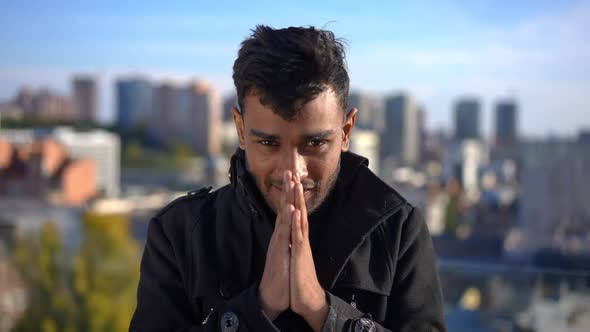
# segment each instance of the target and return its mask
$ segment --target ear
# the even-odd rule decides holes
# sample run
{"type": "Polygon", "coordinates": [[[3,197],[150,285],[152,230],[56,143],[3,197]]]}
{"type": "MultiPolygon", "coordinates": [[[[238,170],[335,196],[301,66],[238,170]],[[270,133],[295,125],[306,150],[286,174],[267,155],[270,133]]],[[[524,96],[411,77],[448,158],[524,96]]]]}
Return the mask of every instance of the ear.
{"type": "Polygon", "coordinates": [[[341,151],[346,152],[344,151],[348,151],[350,144],[350,136],[355,123],[358,110],[357,108],[352,108],[348,113],[345,120],[342,130],[343,134],[343,138],[341,151]]]}
{"type": "Polygon", "coordinates": [[[244,126],[243,116],[238,109],[234,106],[232,110],[233,119],[235,124],[238,137],[239,141],[239,147],[243,150],[245,150],[244,126]]]}

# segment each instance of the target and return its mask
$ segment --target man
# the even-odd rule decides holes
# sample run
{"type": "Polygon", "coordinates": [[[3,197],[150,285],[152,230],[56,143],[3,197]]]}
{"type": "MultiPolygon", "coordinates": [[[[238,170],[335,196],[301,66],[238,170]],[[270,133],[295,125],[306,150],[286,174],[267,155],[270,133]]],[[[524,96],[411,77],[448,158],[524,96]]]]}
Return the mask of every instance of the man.
{"type": "Polygon", "coordinates": [[[356,109],[347,110],[349,80],[345,64],[343,46],[331,32],[312,28],[274,29],[260,25],[243,43],[233,67],[239,107],[232,110],[239,139],[239,148],[231,160],[230,184],[210,194],[208,189],[192,193],[171,203],[151,220],[141,268],[137,308],[130,325],[130,331],[445,331],[442,298],[431,240],[421,214],[368,169],[366,159],[347,152],[357,113],[356,109]]]}

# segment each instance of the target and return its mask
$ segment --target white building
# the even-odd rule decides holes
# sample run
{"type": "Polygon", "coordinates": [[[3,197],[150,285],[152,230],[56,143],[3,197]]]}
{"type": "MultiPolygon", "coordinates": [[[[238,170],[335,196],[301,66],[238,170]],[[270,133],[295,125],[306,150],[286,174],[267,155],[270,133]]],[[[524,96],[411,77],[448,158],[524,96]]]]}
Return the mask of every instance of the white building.
{"type": "Polygon", "coordinates": [[[115,197],[119,195],[120,189],[120,138],[115,134],[102,130],[94,130],[87,132],[77,132],[68,127],[59,127],[54,130],[53,135],[57,141],[65,146],[70,156],[74,158],[89,158],[95,160],[98,167],[98,190],[107,197],[115,197]]]}
{"type": "Polygon", "coordinates": [[[452,176],[459,180],[465,192],[467,199],[472,202],[476,202],[479,198],[480,190],[480,170],[489,163],[489,150],[481,141],[477,140],[468,139],[453,144],[451,148],[445,165],[447,174],[452,176]]]}
{"type": "Polygon", "coordinates": [[[19,145],[24,144],[30,144],[34,142],[36,137],[36,132],[32,129],[0,129],[0,137],[7,140],[10,143],[19,145]]]}
{"type": "Polygon", "coordinates": [[[373,173],[378,174],[379,170],[379,135],[376,131],[359,129],[354,129],[351,135],[350,148],[351,152],[353,152],[367,158],[369,161],[369,167],[373,173]]]}

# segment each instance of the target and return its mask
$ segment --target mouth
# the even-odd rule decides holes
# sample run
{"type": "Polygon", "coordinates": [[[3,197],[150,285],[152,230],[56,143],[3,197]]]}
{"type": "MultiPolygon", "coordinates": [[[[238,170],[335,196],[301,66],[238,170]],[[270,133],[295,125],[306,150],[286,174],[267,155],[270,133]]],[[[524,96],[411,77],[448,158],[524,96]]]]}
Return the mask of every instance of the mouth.
{"type": "Polygon", "coordinates": [[[308,192],[311,192],[315,190],[315,187],[309,187],[307,188],[305,187],[303,188],[304,194],[308,192]]]}
{"type": "Polygon", "coordinates": [[[273,184],[272,186],[271,184],[271,189],[274,189],[275,191],[282,192],[282,186],[278,186],[273,184]]]}

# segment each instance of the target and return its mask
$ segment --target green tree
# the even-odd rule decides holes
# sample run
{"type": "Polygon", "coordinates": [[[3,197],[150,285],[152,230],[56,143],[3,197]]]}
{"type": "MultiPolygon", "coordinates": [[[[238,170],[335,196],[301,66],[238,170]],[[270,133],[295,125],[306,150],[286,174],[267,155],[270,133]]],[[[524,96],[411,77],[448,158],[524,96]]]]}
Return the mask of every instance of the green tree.
{"type": "Polygon", "coordinates": [[[136,294],[139,272],[140,253],[138,244],[130,235],[128,218],[124,215],[106,215],[87,213],[83,216],[83,243],[78,255],[75,257],[73,266],[74,274],[74,289],[81,311],[78,330],[91,332],[108,331],[126,331],[134,309],[136,305],[136,294]]]}
{"type": "Polygon", "coordinates": [[[47,223],[42,227],[38,237],[30,237],[20,241],[14,254],[14,260],[23,275],[29,292],[29,298],[26,312],[13,331],[71,332],[75,331],[96,332],[127,331],[131,317],[136,305],[136,292],[139,276],[140,249],[138,244],[130,235],[128,218],[124,215],[109,215],[86,213],[82,219],[82,243],[76,254],[68,256],[65,252],[58,230],[53,223],[47,223]]]}
{"type": "Polygon", "coordinates": [[[458,195],[451,195],[445,209],[445,232],[455,235],[457,230],[461,224],[461,220],[459,212],[459,199],[458,195]]]}
{"type": "Polygon", "coordinates": [[[124,160],[126,164],[135,165],[140,164],[142,156],[143,156],[143,149],[140,143],[136,140],[133,140],[127,144],[125,148],[124,160]]]}
{"type": "Polygon", "coordinates": [[[170,148],[173,162],[175,167],[179,169],[185,168],[188,164],[193,154],[191,147],[187,144],[178,141],[172,143],[170,148]]]}
{"type": "Polygon", "coordinates": [[[55,224],[49,222],[42,225],[38,238],[29,237],[19,243],[14,254],[15,263],[24,278],[28,288],[28,305],[23,318],[15,327],[13,331],[41,331],[45,332],[68,331],[75,331],[75,318],[77,314],[77,309],[71,291],[68,286],[70,282],[70,276],[60,235],[55,224]]]}

